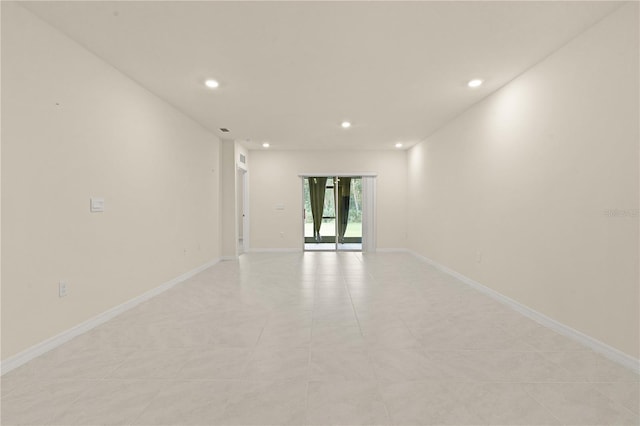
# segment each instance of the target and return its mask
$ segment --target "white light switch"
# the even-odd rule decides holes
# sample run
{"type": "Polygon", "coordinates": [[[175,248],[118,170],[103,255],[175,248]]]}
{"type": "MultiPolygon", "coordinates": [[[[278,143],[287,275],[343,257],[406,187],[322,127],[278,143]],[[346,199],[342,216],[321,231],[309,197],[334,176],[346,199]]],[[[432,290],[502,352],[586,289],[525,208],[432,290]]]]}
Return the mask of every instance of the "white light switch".
{"type": "Polygon", "coordinates": [[[102,198],[91,198],[90,201],[90,211],[93,212],[104,212],[104,199],[102,198]]]}
{"type": "Polygon", "coordinates": [[[276,204],[275,209],[278,210],[285,210],[285,208],[284,204],[276,204]]]}

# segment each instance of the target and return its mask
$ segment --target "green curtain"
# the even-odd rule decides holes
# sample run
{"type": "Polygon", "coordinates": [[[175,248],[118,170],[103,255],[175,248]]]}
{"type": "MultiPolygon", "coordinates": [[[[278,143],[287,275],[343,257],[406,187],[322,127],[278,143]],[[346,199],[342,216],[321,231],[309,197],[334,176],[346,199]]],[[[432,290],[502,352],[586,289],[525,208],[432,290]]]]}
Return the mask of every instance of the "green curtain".
{"type": "Polygon", "coordinates": [[[318,242],[321,241],[320,230],[322,222],[326,185],[327,177],[309,177],[308,180],[310,196],[311,212],[312,212],[314,228],[314,237],[318,242]]]}
{"type": "Polygon", "coordinates": [[[339,217],[338,228],[339,243],[344,243],[344,237],[348,222],[350,198],[351,178],[343,177],[336,178],[337,196],[337,209],[339,217]]]}

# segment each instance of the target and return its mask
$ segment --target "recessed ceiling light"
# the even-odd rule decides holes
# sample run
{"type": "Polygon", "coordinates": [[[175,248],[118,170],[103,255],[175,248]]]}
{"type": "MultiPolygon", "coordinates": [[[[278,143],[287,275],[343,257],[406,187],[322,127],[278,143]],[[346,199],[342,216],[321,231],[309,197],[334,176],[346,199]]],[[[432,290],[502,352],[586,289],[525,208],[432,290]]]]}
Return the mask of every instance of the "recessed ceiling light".
{"type": "Polygon", "coordinates": [[[400,148],[404,145],[401,143],[396,143],[395,146],[396,148],[400,148]]]}
{"type": "Polygon", "coordinates": [[[467,83],[468,87],[472,88],[476,88],[482,85],[483,84],[483,80],[479,79],[475,79],[471,80],[467,83]]]}
{"type": "Polygon", "coordinates": [[[219,85],[218,81],[211,79],[209,79],[205,81],[205,85],[210,88],[215,88],[219,87],[219,85]]]}
{"type": "Polygon", "coordinates": [[[346,129],[347,128],[351,127],[351,123],[347,121],[343,121],[341,124],[341,127],[346,129]]]}
{"type": "Polygon", "coordinates": [[[265,148],[267,148],[271,145],[270,144],[266,142],[261,145],[265,148]]]}

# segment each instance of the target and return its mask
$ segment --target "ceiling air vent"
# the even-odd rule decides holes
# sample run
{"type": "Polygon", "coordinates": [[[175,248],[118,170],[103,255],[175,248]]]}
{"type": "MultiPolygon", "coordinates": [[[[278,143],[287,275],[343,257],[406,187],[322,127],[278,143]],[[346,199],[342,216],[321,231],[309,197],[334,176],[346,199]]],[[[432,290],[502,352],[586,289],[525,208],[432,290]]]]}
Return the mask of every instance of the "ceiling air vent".
{"type": "Polygon", "coordinates": [[[226,133],[230,132],[230,130],[226,128],[220,128],[220,131],[224,133],[226,133]]]}

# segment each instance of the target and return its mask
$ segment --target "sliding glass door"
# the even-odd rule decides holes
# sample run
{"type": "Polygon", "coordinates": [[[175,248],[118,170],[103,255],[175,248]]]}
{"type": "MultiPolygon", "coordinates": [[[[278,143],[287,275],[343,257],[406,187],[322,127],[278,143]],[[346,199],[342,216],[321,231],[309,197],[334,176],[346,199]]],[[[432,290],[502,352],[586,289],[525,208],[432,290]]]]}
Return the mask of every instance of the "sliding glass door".
{"type": "Polygon", "coordinates": [[[317,177],[303,177],[304,208],[304,250],[336,251],[362,251],[362,177],[319,176],[317,177]]]}

